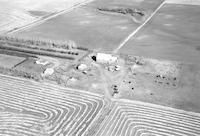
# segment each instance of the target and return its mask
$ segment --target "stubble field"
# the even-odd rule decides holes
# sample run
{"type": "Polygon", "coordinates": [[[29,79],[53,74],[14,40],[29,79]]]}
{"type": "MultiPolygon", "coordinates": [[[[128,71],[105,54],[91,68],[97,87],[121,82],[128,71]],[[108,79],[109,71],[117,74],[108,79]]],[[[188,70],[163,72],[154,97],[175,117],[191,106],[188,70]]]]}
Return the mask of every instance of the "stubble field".
{"type": "Polygon", "coordinates": [[[54,14],[56,14],[61,11],[69,9],[75,5],[79,3],[85,2],[85,0],[62,0],[58,1],[52,0],[34,1],[30,0],[17,0],[13,1],[1,0],[0,3],[0,19],[1,17],[0,26],[0,34],[3,33],[9,33],[16,30],[21,28],[34,22],[50,16],[54,14]]]}
{"type": "Polygon", "coordinates": [[[199,23],[200,15],[199,17],[200,12],[199,10],[200,6],[196,5],[191,5],[169,4],[165,4],[150,21],[146,26],[145,26],[120,49],[119,52],[122,53],[134,54],[135,55],[153,58],[180,61],[188,63],[200,63],[200,58],[199,54],[200,45],[199,47],[200,39],[199,41],[200,28],[199,23]]]}
{"type": "Polygon", "coordinates": [[[100,111],[104,105],[104,102],[101,96],[97,95],[84,93],[77,90],[69,89],[59,88],[49,85],[42,84],[21,79],[17,79],[10,77],[0,75],[0,81],[1,85],[0,90],[1,93],[0,98],[0,135],[31,136],[44,136],[51,135],[49,136],[60,135],[82,135],[100,111]]]}
{"type": "Polygon", "coordinates": [[[69,40],[69,39],[73,41],[79,45],[92,49],[103,51],[113,51],[120,43],[126,37],[140,25],[140,23],[136,22],[128,16],[124,16],[119,14],[112,15],[114,14],[100,12],[97,8],[133,8],[144,9],[148,13],[144,19],[148,17],[148,15],[152,13],[163,1],[161,0],[153,0],[149,1],[145,0],[133,1],[128,0],[126,1],[111,1],[113,0],[105,1],[101,1],[97,0],[89,3],[88,4],[74,10],[69,13],[64,14],[51,19],[42,24],[12,35],[23,37],[36,37],[36,38],[40,37],[45,39],[64,40],[69,40]]]}

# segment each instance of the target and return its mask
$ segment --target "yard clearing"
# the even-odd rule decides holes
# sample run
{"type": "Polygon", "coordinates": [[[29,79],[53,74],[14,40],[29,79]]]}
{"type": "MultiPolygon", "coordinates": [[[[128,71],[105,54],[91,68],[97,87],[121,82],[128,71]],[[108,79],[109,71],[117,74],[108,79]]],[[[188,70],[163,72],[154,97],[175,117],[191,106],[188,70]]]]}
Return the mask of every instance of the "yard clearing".
{"type": "Polygon", "coordinates": [[[4,54],[0,54],[0,67],[5,68],[12,68],[16,65],[25,60],[26,59],[22,57],[12,56],[4,54]]]}

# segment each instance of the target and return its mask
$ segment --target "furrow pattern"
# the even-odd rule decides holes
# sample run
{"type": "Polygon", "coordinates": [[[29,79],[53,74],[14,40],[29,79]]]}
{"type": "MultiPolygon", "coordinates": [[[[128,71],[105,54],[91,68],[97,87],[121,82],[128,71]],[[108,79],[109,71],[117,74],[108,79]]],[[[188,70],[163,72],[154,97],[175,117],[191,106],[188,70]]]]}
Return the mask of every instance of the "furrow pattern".
{"type": "Polygon", "coordinates": [[[90,93],[83,92],[79,90],[69,89],[47,84],[16,78],[8,76],[0,75],[0,135],[9,136],[62,136],[69,136],[82,135],[85,131],[91,124],[104,105],[104,101],[102,96],[90,93]]]}
{"type": "Polygon", "coordinates": [[[114,100],[115,104],[116,104],[109,115],[108,119],[102,123],[100,128],[99,131],[94,135],[99,136],[173,136],[200,136],[200,114],[171,108],[152,104],[134,101],[122,100],[114,100]]]}

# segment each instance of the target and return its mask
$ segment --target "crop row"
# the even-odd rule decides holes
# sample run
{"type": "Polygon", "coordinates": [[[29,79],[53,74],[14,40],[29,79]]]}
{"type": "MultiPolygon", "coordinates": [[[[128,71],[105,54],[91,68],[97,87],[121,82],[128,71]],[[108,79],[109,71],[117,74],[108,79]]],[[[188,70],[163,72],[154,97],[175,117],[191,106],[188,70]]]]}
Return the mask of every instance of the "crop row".
{"type": "Polygon", "coordinates": [[[199,136],[200,134],[200,114],[175,109],[161,106],[157,105],[149,104],[141,102],[137,102],[124,100],[117,100],[115,106],[109,115],[108,119],[103,123],[102,123],[101,127],[97,133],[94,135],[99,136],[140,136],[138,135],[145,136],[181,136],[199,136]]]}
{"type": "Polygon", "coordinates": [[[25,80],[17,79],[5,76],[0,76],[0,94],[1,92],[0,99],[0,135],[13,135],[38,136],[38,135],[42,136],[51,135],[51,136],[58,135],[82,135],[94,119],[104,105],[104,101],[102,101],[101,96],[96,95],[87,93],[83,93],[77,90],[62,88],[51,85],[43,84],[35,82],[25,80]]]}

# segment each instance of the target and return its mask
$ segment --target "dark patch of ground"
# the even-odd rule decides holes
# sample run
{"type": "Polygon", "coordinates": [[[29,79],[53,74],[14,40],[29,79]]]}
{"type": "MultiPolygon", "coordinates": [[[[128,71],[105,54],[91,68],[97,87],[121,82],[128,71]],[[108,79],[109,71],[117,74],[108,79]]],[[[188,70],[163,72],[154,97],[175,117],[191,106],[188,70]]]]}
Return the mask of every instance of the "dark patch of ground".
{"type": "Polygon", "coordinates": [[[132,16],[138,15],[143,16],[145,15],[144,11],[137,9],[123,8],[110,9],[108,8],[96,8],[100,11],[111,12],[123,14],[130,14],[132,16]]]}
{"type": "Polygon", "coordinates": [[[51,13],[43,11],[32,10],[30,11],[28,11],[32,16],[41,17],[45,16],[51,13]]]}
{"type": "Polygon", "coordinates": [[[115,14],[119,16],[120,14],[128,17],[132,18],[134,22],[138,23],[142,23],[145,19],[146,14],[145,11],[144,11],[140,9],[123,8],[105,8],[100,7],[96,8],[99,9],[97,10],[103,13],[115,14]]]}

